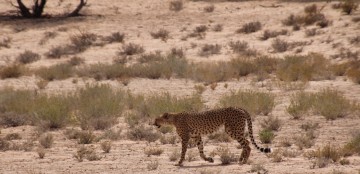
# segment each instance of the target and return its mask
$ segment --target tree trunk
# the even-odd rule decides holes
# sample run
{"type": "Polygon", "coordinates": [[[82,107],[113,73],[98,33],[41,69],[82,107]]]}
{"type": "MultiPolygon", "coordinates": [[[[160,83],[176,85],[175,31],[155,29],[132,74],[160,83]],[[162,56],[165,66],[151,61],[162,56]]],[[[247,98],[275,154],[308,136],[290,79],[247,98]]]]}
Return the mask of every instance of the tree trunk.
{"type": "Polygon", "coordinates": [[[33,11],[33,16],[34,18],[38,18],[42,17],[43,10],[47,1],[48,0],[41,0],[40,5],[38,1],[39,0],[37,0],[34,2],[33,11]]]}
{"type": "Polygon", "coordinates": [[[21,0],[17,0],[18,5],[19,5],[18,7],[22,16],[27,18],[31,18],[32,16],[32,15],[27,7],[23,4],[21,0]]]}

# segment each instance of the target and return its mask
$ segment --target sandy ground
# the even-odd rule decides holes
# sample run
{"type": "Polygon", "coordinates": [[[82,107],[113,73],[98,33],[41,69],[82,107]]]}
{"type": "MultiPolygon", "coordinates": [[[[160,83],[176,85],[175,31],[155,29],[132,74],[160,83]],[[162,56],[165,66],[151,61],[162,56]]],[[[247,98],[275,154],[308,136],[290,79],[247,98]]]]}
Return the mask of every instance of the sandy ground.
{"type": "MultiPolygon", "coordinates": [[[[12,38],[11,48],[0,48],[0,65],[6,65],[12,63],[21,52],[27,49],[43,55],[53,46],[69,43],[69,36],[85,31],[105,36],[118,31],[126,34],[125,41],[143,45],[147,52],[158,50],[166,52],[173,48],[184,48],[188,59],[195,62],[228,60],[235,56],[227,45],[231,41],[247,41],[250,47],[266,55],[281,56],[288,54],[293,54],[295,50],[288,51],[284,53],[274,53],[271,47],[271,39],[264,41],[258,40],[265,29],[276,30],[285,29],[289,31],[287,35],[278,37],[291,42],[298,41],[305,41],[311,44],[304,46],[301,55],[310,52],[318,52],[330,57],[338,53],[342,47],[353,51],[360,51],[359,47],[349,44],[348,39],[360,35],[360,23],[352,23],[350,18],[360,15],[358,11],[351,16],[343,15],[337,10],[331,9],[331,4],[323,2],[317,2],[318,6],[326,5],[322,12],[333,22],[331,26],[320,30],[320,34],[313,37],[306,37],[304,28],[299,31],[292,31],[291,27],[286,27],[281,24],[281,20],[292,14],[302,13],[303,8],[310,3],[282,3],[275,1],[231,2],[214,3],[215,9],[212,13],[203,13],[203,8],[211,3],[204,2],[185,2],[185,8],[179,12],[173,12],[168,9],[169,0],[135,0],[131,1],[123,0],[105,0],[101,1],[89,0],[89,6],[83,12],[89,16],[67,19],[61,19],[18,20],[0,17],[0,40],[6,37],[12,38]],[[185,40],[180,39],[200,25],[206,25],[211,27],[217,24],[222,24],[224,28],[221,32],[207,31],[205,39],[189,38],[185,40]],[[218,44],[224,45],[220,54],[205,58],[198,55],[199,46],[205,43],[218,44]],[[262,30],[251,34],[238,34],[234,32],[246,22],[260,21],[263,25],[262,30]],[[151,37],[149,32],[156,31],[161,28],[169,30],[171,38],[165,42],[151,37]],[[38,44],[46,31],[56,32],[57,36],[43,45],[38,44]],[[266,8],[274,4],[279,8],[266,8]],[[195,43],[198,47],[193,48],[195,43]]],[[[301,155],[294,158],[284,158],[282,162],[276,163],[262,153],[253,150],[250,159],[250,164],[241,165],[235,164],[222,166],[217,155],[214,164],[209,164],[198,157],[196,161],[190,162],[185,162],[185,167],[175,167],[168,157],[174,148],[180,150],[180,144],[172,145],[163,145],[159,142],[151,143],[164,149],[164,153],[159,156],[146,157],[143,149],[150,145],[145,142],[137,142],[124,139],[113,142],[113,148],[109,154],[102,154],[99,143],[91,144],[102,156],[102,160],[78,162],[73,156],[77,148],[76,141],[67,139],[63,134],[63,130],[52,132],[56,137],[54,146],[48,150],[44,159],[39,159],[35,150],[29,152],[17,151],[0,152],[0,173],[199,173],[203,172],[226,173],[249,173],[253,164],[262,164],[271,173],[332,173],[337,170],[346,173],[358,173],[360,169],[360,156],[349,157],[350,165],[330,164],[326,167],[311,169],[312,162],[301,155]],[[149,171],[146,166],[152,161],[159,161],[159,167],[155,170],[149,171]]],[[[290,138],[302,132],[299,126],[303,123],[310,121],[319,123],[321,128],[317,132],[315,146],[308,150],[315,149],[328,143],[341,146],[350,140],[352,131],[359,129],[360,121],[358,116],[349,117],[332,121],[326,121],[323,116],[312,115],[300,120],[292,120],[285,109],[289,104],[289,97],[294,91],[286,90],[274,80],[269,79],[262,82],[254,82],[253,77],[249,76],[241,79],[218,83],[217,89],[213,90],[208,87],[202,94],[202,98],[208,108],[213,107],[221,96],[233,90],[244,89],[255,89],[272,92],[277,95],[276,107],[271,114],[283,120],[284,124],[271,145],[274,149],[281,148],[280,141],[285,138],[290,138]],[[225,83],[229,86],[224,88],[225,83]]],[[[129,90],[135,93],[147,94],[151,93],[168,92],[175,95],[187,96],[195,92],[194,85],[199,83],[190,80],[180,79],[160,79],[156,80],[135,78],[126,86],[117,81],[101,81],[116,88],[129,90]]],[[[306,91],[317,91],[324,88],[338,89],[350,99],[360,101],[360,86],[352,82],[345,77],[339,77],[333,80],[313,81],[304,86],[306,91]]],[[[100,63],[111,63],[122,43],[116,43],[98,47],[93,47],[77,55],[83,58],[87,64],[100,63]]],[[[75,84],[72,79],[50,82],[43,91],[49,94],[67,92],[82,87],[87,83],[99,83],[94,80],[88,79],[81,79],[75,84]]],[[[41,79],[31,76],[27,76],[16,79],[10,79],[0,80],[0,88],[11,87],[18,89],[38,89],[36,83],[41,79]]],[[[22,142],[33,137],[35,133],[34,127],[26,126],[12,128],[2,128],[0,138],[9,133],[20,133],[23,137],[22,142]]],[[[48,3],[46,13],[57,14],[74,9],[74,1],[65,0],[59,7],[57,2],[48,3]]],[[[52,65],[66,61],[70,58],[55,59],[47,59],[42,55],[41,60],[26,66],[33,68],[52,65]]],[[[0,13],[6,13],[13,8],[6,1],[0,1],[0,13]]],[[[217,147],[226,143],[206,143],[204,152],[209,153],[217,147]]],[[[260,127],[259,122],[266,117],[258,116],[255,120],[254,126],[256,137],[260,127]]],[[[227,143],[236,154],[240,154],[242,150],[236,149],[237,142],[227,143]]],[[[341,58],[331,58],[331,62],[337,62],[345,59],[341,58]]],[[[289,149],[296,150],[296,146],[292,145],[289,149]]]]}

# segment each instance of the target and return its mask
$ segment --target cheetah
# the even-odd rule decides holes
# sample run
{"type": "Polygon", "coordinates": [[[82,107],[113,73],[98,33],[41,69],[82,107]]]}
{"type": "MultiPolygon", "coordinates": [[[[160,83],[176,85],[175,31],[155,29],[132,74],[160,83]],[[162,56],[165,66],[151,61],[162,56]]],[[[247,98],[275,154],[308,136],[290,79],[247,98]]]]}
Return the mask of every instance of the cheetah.
{"type": "Polygon", "coordinates": [[[194,138],[195,142],[197,145],[199,151],[200,157],[206,161],[213,163],[214,162],[213,158],[206,156],[203,151],[203,143],[201,137],[201,135],[209,134],[219,129],[223,124],[225,128],[225,131],[229,136],[238,141],[243,149],[239,161],[240,164],[246,164],[249,157],[251,149],[249,145],[249,141],[245,137],[244,133],[245,127],[246,122],[247,122],[249,134],[252,143],[256,148],[262,152],[267,153],[271,152],[271,148],[260,148],[256,143],[253,136],[252,123],[250,115],[246,110],[239,108],[230,107],[226,108],[223,108],[211,110],[203,112],[195,113],[190,113],[186,112],[180,113],[165,113],[160,117],[156,118],[154,125],[159,128],[163,125],[172,125],[176,127],[176,132],[180,137],[182,141],[182,146],[181,157],[179,161],[175,166],[182,166],[185,156],[187,149],[188,143],[190,138],[194,138]]]}

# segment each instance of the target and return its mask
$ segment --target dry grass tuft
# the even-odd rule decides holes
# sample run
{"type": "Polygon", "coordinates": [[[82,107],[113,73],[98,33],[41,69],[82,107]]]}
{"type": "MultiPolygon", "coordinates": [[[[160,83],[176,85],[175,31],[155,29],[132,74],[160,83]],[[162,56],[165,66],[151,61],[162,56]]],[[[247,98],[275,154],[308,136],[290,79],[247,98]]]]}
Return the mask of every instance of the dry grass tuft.
{"type": "Polygon", "coordinates": [[[21,76],[25,75],[25,74],[27,70],[24,65],[18,64],[11,64],[9,65],[1,67],[0,65],[0,78],[2,79],[13,78],[17,78],[21,76]]]}
{"type": "Polygon", "coordinates": [[[212,4],[204,7],[204,12],[210,13],[214,11],[215,10],[215,6],[212,4]]]}
{"type": "Polygon", "coordinates": [[[145,148],[144,151],[145,155],[147,155],[149,157],[152,155],[160,156],[164,151],[162,148],[158,147],[155,147],[149,146],[145,148]]]}
{"type": "Polygon", "coordinates": [[[275,31],[265,30],[260,38],[260,40],[267,40],[271,38],[275,38],[280,35],[286,35],[288,34],[288,30],[284,29],[283,29],[279,31],[275,31]]]}
{"type": "Polygon", "coordinates": [[[39,141],[40,145],[44,148],[49,148],[53,145],[54,141],[54,138],[52,134],[48,133],[43,135],[39,138],[39,141]]]}
{"type": "Polygon", "coordinates": [[[109,153],[111,149],[112,145],[112,142],[110,141],[103,141],[101,144],[101,148],[105,153],[109,153]]]}
{"type": "Polygon", "coordinates": [[[22,53],[16,58],[19,63],[26,64],[32,63],[39,60],[41,57],[40,55],[31,51],[27,50],[22,53]]]}
{"type": "Polygon", "coordinates": [[[204,57],[208,57],[215,54],[220,54],[222,46],[217,44],[214,45],[210,44],[207,44],[203,45],[199,51],[198,55],[204,57]]]}
{"type": "Polygon", "coordinates": [[[169,2],[169,10],[177,12],[181,11],[184,7],[183,2],[182,0],[173,0],[169,2]]]}
{"type": "Polygon", "coordinates": [[[255,21],[257,22],[250,22],[243,25],[242,28],[239,29],[235,32],[239,33],[243,33],[247,34],[259,31],[260,29],[261,31],[262,25],[259,21],[255,21]]]}
{"type": "Polygon", "coordinates": [[[163,41],[167,41],[165,40],[169,39],[170,36],[169,35],[170,32],[168,30],[164,29],[159,29],[158,31],[154,32],[150,32],[150,35],[155,39],[161,39],[163,41]]]}

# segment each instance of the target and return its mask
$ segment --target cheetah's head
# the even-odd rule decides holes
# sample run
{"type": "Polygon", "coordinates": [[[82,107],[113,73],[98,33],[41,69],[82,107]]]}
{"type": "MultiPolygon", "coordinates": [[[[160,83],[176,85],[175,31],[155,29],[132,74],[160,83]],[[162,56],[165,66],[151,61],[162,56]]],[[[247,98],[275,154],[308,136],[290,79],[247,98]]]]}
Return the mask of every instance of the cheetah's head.
{"type": "Polygon", "coordinates": [[[162,125],[166,125],[173,124],[174,120],[174,115],[169,113],[164,113],[163,115],[155,119],[154,125],[158,127],[159,129],[162,125]]]}

